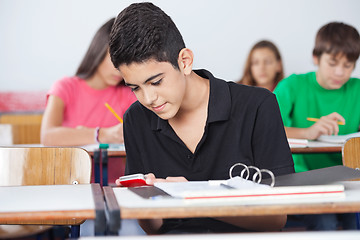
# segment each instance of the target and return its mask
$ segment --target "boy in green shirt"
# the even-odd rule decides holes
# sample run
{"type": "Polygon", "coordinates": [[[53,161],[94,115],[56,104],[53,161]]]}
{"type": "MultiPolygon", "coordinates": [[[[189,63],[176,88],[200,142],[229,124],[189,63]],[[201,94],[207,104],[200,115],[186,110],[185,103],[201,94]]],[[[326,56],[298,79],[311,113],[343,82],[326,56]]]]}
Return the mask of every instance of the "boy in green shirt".
{"type": "MultiPolygon", "coordinates": [[[[360,79],[350,77],[355,67],[355,65],[360,53],[360,39],[358,31],[353,27],[343,23],[337,22],[331,22],[322,27],[317,33],[313,55],[313,61],[318,67],[317,71],[304,74],[292,75],[279,82],[274,92],[277,97],[286,132],[288,138],[299,138],[313,140],[317,139],[321,135],[332,135],[353,133],[359,131],[360,121],[360,79]],[[320,119],[316,122],[311,122],[307,120],[308,117],[320,119]],[[339,121],[345,123],[345,125],[338,125],[339,121]]],[[[296,172],[300,172],[337,165],[342,165],[342,158],[340,153],[338,154],[295,154],[293,157],[296,172]]],[[[309,230],[335,230],[337,221],[335,213],[325,215],[311,215],[305,220],[309,230]]],[[[345,225],[343,223],[343,228],[350,229],[356,228],[355,220],[345,225]]]]}

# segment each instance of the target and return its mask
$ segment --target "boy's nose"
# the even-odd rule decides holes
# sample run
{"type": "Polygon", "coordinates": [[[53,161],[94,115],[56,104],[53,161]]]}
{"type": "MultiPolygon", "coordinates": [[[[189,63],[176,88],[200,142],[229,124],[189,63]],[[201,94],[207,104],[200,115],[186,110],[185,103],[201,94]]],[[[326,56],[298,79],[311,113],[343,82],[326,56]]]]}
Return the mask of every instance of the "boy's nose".
{"type": "Polygon", "coordinates": [[[148,91],[144,91],[144,99],[146,104],[150,105],[157,99],[157,95],[154,91],[150,90],[146,90],[148,91]]]}
{"type": "Polygon", "coordinates": [[[336,75],[340,75],[340,76],[344,74],[345,71],[343,67],[340,66],[335,68],[335,73],[336,75]]]}

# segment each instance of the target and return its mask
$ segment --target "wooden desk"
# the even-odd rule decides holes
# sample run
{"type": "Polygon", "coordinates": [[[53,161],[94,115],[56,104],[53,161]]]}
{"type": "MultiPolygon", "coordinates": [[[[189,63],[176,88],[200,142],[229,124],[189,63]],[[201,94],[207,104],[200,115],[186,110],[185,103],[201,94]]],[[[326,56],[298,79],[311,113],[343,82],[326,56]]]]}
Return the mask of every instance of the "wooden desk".
{"type": "Polygon", "coordinates": [[[41,123],[43,114],[35,112],[33,113],[10,113],[0,114],[0,123],[11,124],[12,128],[12,144],[40,144],[40,135],[41,123]]]}
{"type": "Polygon", "coordinates": [[[341,153],[342,147],[343,146],[330,146],[326,147],[315,147],[297,148],[291,148],[291,152],[294,154],[314,153],[341,153]]]}
{"type": "Polygon", "coordinates": [[[102,191],[99,184],[81,184],[79,185],[47,185],[25,186],[0,186],[0,224],[31,224],[43,221],[63,220],[65,225],[69,225],[73,221],[79,220],[94,219],[95,221],[94,231],[96,235],[104,235],[106,228],[105,209],[102,191]]]}
{"type": "Polygon", "coordinates": [[[266,200],[250,201],[245,203],[240,201],[220,201],[205,203],[186,203],[180,199],[162,199],[154,200],[142,198],[126,188],[118,188],[104,187],[104,192],[109,211],[117,211],[121,213],[117,216],[113,215],[113,219],[109,218],[109,222],[117,222],[119,217],[126,219],[141,219],[164,218],[212,217],[237,216],[258,216],[284,214],[311,214],[334,213],[348,213],[360,211],[360,182],[352,181],[339,182],[345,185],[346,198],[335,198],[329,197],[325,198],[281,199],[275,201],[266,200]]]}
{"type": "Polygon", "coordinates": [[[297,147],[291,146],[291,151],[293,154],[297,154],[297,153],[301,154],[308,153],[341,153],[343,145],[343,144],[326,143],[322,142],[314,141],[309,141],[308,145],[305,147],[297,147]]]}
{"type": "MultiPolygon", "coordinates": [[[[207,234],[172,234],[158,235],[146,236],[148,235],[140,236],[132,236],[128,239],[137,240],[181,240],[185,239],[198,240],[211,240],[215,239],[236,240],[242,239],[251,240],[305,240],[338,240],[342,239],[347,240],[358,240],[360,237],[360,231],[311,231],[307,232],[272,232],[250,233],[241,233],[207,234]]],[[[107,236],[105,237],[85,237],[79,239],[81,240],[119,240],[124,239],[124,236],[107,236]]]]}

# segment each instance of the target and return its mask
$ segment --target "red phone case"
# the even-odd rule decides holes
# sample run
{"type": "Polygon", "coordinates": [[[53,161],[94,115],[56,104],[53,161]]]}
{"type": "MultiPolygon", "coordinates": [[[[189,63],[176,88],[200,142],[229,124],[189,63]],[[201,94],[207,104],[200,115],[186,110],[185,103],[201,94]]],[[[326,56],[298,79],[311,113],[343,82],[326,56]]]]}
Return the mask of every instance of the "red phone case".
{"type": "Polygon", "coordinates": [[[128,179],[130,180],[126,180],[120,181],[121,185],[125,187],[135,187],[147,185],[145,180],[143,179],[128,179]]]}

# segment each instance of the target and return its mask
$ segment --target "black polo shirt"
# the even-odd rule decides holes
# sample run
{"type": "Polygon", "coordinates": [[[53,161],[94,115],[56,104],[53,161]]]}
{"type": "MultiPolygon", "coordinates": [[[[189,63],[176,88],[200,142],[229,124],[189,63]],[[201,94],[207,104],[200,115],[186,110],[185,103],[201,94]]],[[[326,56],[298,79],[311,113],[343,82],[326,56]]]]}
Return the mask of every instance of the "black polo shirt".
{"type": "MultiPolygon", "coordinates": [[[[151,111],[141,105],[138,101],[133,104],[124,115],[124,134],[127,157],[125,174],[142,173],[154,173],[156,177],[163,178],[170,176],[183,176],[189,180],[208,180],[229,179],[229,168],[234,164],[239,162],[249,165],[271,170],[276,175],[288,174],[294,172],[292,157],[287,141],[278,105],[274,94],[265,89],[241,85],[214,78],[212,74],[205,70],[197,70],[196,74],[210,80],[210,92],[208,114],[204,134],[193,154],[176,134],[166,120],[163,120],[151,111]]],[[[209,218],[165,219],[160,232],[185,232],[189,233],[202,232],[238,232],[244,230],[235,226],[209,218]]],[[[239,174],[241,168],[234,168],[234,174],[239,174]]]]}
{"type": "Polygon", "coordinates": [[[210,83],[210,94],[207,120],[204,134],[193,154],[176,134],[166,120],[161,119],[154,113],[141,105],[138,101],[133,104],[124,115],[124,134],[127,157],[126,168],[126,174],[141,173],[154,173],[156,177],[163,178],[170,176],[183,176],[189,180],[207,180],[228,179],[230,166],[238,162],[271,170],[276,175],[286,174],[294,172],[291,153],[287,141],[277,102],[274,94],[265,89],[254,87],[246,86],[214,78],[212,74],[205,70],[199,70],[194,72],[202,77],[209,79],[210,83]]]}

